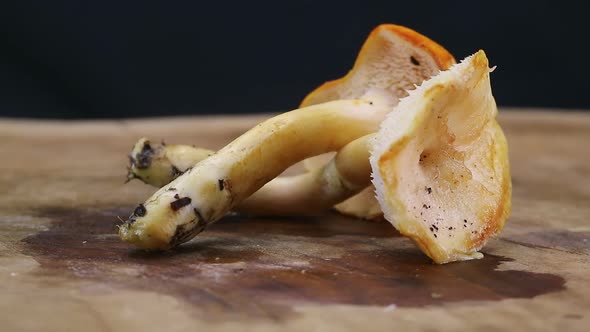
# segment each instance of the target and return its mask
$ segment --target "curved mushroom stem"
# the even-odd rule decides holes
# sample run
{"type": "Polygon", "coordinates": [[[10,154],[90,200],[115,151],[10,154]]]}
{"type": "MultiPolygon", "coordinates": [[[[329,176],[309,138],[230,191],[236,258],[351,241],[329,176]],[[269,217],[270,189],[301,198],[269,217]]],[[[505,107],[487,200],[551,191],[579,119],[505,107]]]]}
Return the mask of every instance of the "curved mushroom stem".
{"type": "Polygon", "coordinates": [[[143,204],[140,204],[129,218],[119,229],[120,238],[145,249],[167,249],[189,240],[201,231],[209,224],[219,219],[230,210],[293,164],[310,156],[340,149],[351,141],[374,132],[391,108],[391,98],[387,92],[373,90],[360,99],[335,101],[296,110],[274,117],[258,125],[235,140],[215,154],[199,163],[172,182],[162,188],[143,204]]]}
{"type": "Polygon", "coordinates": [[[267,215],[288,215],[316,213],[328,209],[354,195],[370,185],[371,175],[371,169],[369,161],[370,151],[369,143],[375,134],[368,134],[348,144],[340,150],[336,156],[325,166],[310,172],[295,176],[275,178],[245,200],[234,209],[238,212],[267,215]]]}
{"type": "MultiPolygon", "coordinates": [[[[359,192],[370,185],[371,168],[368,160],[370,155],[369,141],[375,134],[371,134],[362,137],[346,145],[329,161],[324,166],[300,175],[275,178],[233,209],[237,212],[260,215],[281,215],[308,214],[323,211],[359,192]]],[[[130,155],[131,164],[129,168],[130,178],[137,178],[148,184],[160,187],[172,181],[191,167],[196,165],[214,152],[186,145],[173,145],[153,144],[146,138],[141,138],[136,144],[130,155]],[[138,168],[138,160],[147,160],[144,167],[138,168]],[[155,151],[146,157],[146,151],[155,151]]]]}

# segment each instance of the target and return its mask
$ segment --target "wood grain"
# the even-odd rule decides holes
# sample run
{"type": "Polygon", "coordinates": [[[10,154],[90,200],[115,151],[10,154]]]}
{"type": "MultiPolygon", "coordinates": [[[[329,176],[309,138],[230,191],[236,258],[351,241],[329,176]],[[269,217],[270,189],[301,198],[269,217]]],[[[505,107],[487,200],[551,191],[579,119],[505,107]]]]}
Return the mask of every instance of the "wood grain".
{"type": "Polygon", "coordinates": [[[394,330],[487,330],[585,331],[590,321],[590,152],[590,114],[513,111],[504,111],[499,118],[509,140],[514,188],[513,213],[504,232],[484,249],[485,259],[439,266],[431,264],[410,241],[400,236],[388,223],[356,220],[332,213],[306,218],[248,218],[230,215],[187,244],[167,253],[147,253],[131,248],[116,237],[117,216],[126,216],[154,190],[136,181],[124,185],[126,155],[137,138],[144,136],[173,143],[192,143],[216,150],[266,116],[155,119],[124,121],[66,122],[0,120],[0,324],[2,331],[65,330],[107,331],[140,330],[190,331],[200,329],[209,331],[394,330]]]}

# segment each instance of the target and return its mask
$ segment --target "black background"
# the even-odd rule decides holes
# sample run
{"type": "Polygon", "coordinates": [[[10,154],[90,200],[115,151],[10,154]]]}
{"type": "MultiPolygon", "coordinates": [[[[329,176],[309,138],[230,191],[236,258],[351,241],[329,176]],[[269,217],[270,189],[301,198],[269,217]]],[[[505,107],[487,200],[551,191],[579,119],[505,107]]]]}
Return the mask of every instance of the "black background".
{"type": "Polygon", "coordinates": [[[2,5],[0,68],[0,116],[75,118],[127,117],[164,115],[272,112],[294,108],[307,93],[324,81],[340,77],[350,69],[360,47],[371,30],[380,23],[394,23],[408,26],[432,38],[447,48],[459,60],[481,48],[486,51],[492,65],[498,66],[491,79],[497,102],[504,106],[557,107],[571,109],[590,108],[590,96],[587,81],[590,77],[588,11],[583,1],[347,1],[331,2],[311,1],[275,2],[127,1],[67,1],[18,1],[2,5]]]}

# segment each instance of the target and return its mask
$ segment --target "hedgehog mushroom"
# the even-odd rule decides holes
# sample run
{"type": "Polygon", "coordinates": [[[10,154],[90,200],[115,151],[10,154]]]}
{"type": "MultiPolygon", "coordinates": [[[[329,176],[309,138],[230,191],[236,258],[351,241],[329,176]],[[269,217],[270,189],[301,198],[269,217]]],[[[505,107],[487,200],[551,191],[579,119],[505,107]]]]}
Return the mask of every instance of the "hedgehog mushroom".
{"type": "Polygon", "coordinates": [[[484,52],[480,51],[448,70],[427,81],[401,101],[393,112],[389,114],[376,135],[370,159],[377,197],[386,218],[404,235],[412,238],[425,254],[438,263],[481,258],[482,254],[478,252],[488,239],[502,229],[511,209],[511,181],[509,168],[507,142],[499,125],[495,119],[497,108],[490,88],[488,61],[484,52]]]}

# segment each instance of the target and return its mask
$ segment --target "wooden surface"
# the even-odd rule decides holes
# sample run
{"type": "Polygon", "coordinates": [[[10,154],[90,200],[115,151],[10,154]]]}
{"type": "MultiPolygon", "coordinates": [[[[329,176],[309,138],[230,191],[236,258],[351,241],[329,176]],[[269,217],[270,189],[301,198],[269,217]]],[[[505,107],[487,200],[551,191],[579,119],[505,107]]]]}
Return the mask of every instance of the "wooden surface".
{"type": "Polygon", "coordinates": [[[135,140],[143,135],[176,143],[190,143],[217,149],[262,119],[258,117],[226,118],[186,118],[101,122],[0,121],[0,330],[5,331],[168,331],[383,331],[440,330],[587,331],[590,321],[590,113],[502,112],[500,119],[509,139],[514,187],[513,213],[504,231],[485,248],[483,260],[435,266],[410,241],[398,235],[389,223],[360,221],[328,213],[319,217],[246,219],[238,216],[227,217],[187,244],[169,253],[152,254],[138,251],[119,241],[115,234],[119,216],[125,217],[154,190],[138,181],[124,185],[126,156],[135,140]]]}

